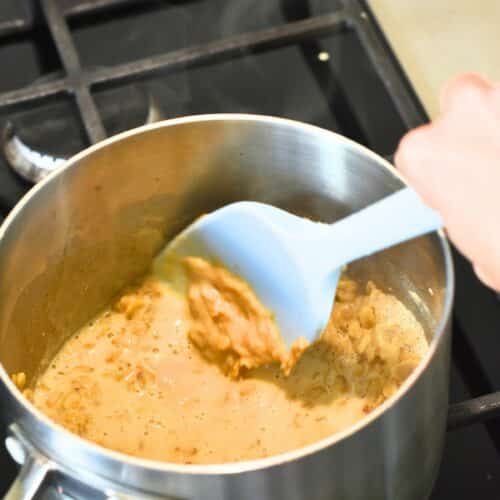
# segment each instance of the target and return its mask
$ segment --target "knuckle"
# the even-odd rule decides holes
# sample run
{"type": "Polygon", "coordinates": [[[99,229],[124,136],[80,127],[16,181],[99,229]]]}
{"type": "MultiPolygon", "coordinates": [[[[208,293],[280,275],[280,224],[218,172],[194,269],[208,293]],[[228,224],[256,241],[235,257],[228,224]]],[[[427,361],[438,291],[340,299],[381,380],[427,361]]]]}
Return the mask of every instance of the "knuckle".
{"type": "Polygon", "coordinates": [[[493,89],[493,85],[480,75],[473,73],[466,73],[458,76],[449,81],[444,87],[441,96],[441,107],[443,111],[462,105],[469,103],[476,103],[482,99],[493,89]]]}
{"type": "Polygon", "coordinates": [[[479,265],[474,263],[473,267],[476,275],[479,279],[481,281],[487,286],[495,290],[500,290],[500,281],[497,276],[493,273],[489,272],[479,265]]]}
{"type": "Polygon", "coordinates": [[[402,168],[403,170],[410,165],[415,160],[420,158],[427,148],[428,140],[427,134],[428,130],[428,126],[424,126],[411,131],[404,136],[401,140],[398,147],[395,158],[397,166],[402,168]]]}

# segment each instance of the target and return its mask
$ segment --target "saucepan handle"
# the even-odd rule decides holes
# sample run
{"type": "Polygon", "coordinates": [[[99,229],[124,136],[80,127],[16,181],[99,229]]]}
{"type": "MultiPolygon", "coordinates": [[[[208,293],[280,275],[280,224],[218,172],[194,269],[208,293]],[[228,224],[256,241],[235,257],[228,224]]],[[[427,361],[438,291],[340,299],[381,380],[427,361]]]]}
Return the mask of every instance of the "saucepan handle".
{"type": "Polygon", "coordinates": [[[16,431],[15,424],[9,429],[10,433],[6,440],[5,444],[11,456],[21,467],[17,477],[4,497],[4,500],[33,500],[41,491],[49,473],[54,470],[54,464],[46,457],[40,453],[27,443],[21,441],[20,434],[16,431]]]}
{"type": "Polygon", "coordinates": [[[40,491],[50,469],[47,463],[41,462],[35,458],[29,457],[22,466],[20,471],[17,477],[4,497],[4,500],[31,500],[35,498],[40,491]]]}
{"type": "Polygon", "coordinates": [[[495,392],[483,396],[450,405],[448,413],[448,419],[447,426],[448,430],[453,430],[471,424],[485,421],[500,416],[500,392],[495,392]]]}
{"type": "MultiPolygon", "coordinates": [[[[6,447],[12,457],[21,467],[18,475],[3,499],[8,500],[32,500],[38,497],[46,489],[57,485],[57,489],[66,491],[67,486],[79,488],[83,487],[89,489],[86,494],[77,498],[101,498],[109,500],[154,500],[159,497],[141,494],[124,492],[117,485],[109,483],[105,479],[94,477],[83,481],[81,477],[77,478],[62,465],[46,456],[32,444],[28,438],[17,424],[12,424],[8,429],[8,435],[5,442],[6,447]]],[[[189,500],[187,496],[163,497],[162,498],[173,500],[189,500]]],[[[72,497],[71,490],[68,495],[72,497]]]]}

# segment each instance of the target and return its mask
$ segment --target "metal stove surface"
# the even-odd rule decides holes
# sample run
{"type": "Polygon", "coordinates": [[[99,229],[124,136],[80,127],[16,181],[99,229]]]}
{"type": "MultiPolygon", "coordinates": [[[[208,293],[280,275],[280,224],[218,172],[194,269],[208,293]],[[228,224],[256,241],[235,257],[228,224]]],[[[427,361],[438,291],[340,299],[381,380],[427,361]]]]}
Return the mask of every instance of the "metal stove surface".
{"type": "MultiPolygon", "coordinates": [[[[404,132],[427,119],[363,1],[303,0],[163,0],[71,0],[57,1],[1,0],[0,9],[0,128],[10,121],[21,139],[32,149],[61,158],[74,154],[105,134],[110,135],[155,119],[210,112],[245,112],[278,115],[312,123],[345,134],[382,155],[391,156],[404,132]],[[65,33],[51,33],[44,20],[56,13],[68,16],[70,36],[77,50],[69,56],[64,51],[65,33]],[[63,83],[67,71],[75,71],[74,56],[84,69],[76,68],[81,93],[87,88],[95,113],[82,113],[82,100],[63,83]],[[200,57],[186,48],[210,46],[213,55],[200,57]],[[348,9],[350,21],[337,25],[333,22],[341,9],[348,9]],[[242,34],[259,32],[260,37],[250,43],[242,34]],[[233,49],[217,43],[230,36],[233,49]],[[369,31],[359,31],[357,23],[370,23],[369,31]],[[273,30],[281,30],[279,39],[272,39],[273,30]],[[141,58],[141,64],[130,64],[141,58]]],[[[468,263],[457,254],[455,260],[457,277],[452,374],[450,388],[451,401],[460,401],[500,389],[500,366],[496,347],[500,314],[500,304],[494,294],[479,283],[468,263]]],[[[500,498],[500,423],[492,419],[486,424],[476,424],[448,433],[443,463],[431,499],[500,498]]],[[[5,216],[30,185],[12,170],[0,153],[0,217],[5,216]]],[[[2,447],[0,454],[0,495],[6,490],[17,470],[2,447]]]]}

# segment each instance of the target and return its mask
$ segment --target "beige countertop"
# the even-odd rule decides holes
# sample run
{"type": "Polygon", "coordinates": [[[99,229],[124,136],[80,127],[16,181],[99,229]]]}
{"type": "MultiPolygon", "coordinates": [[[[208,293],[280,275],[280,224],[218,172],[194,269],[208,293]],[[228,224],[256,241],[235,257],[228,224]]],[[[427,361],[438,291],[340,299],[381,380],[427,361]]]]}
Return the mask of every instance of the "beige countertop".
{"type": "Polygon", "coordinates": [[[430,116],[435,116],[438,110],[440,88],[446,80],[460,73],[468,71],[478,72],[500,82],[500,0],[370,0],[369,3],[400,62],[404,68],[421,100],[430,116]]]}

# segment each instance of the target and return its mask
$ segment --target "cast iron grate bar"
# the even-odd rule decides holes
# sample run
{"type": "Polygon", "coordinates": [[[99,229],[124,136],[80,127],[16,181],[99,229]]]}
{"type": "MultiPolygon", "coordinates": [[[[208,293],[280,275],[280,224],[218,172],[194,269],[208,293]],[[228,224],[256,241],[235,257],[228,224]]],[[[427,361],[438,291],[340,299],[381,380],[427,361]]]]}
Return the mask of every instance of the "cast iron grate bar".
{"type": "Polygon", "coordinates": [[[98,142],[106,137],[105,131],[94,101],[90,93],[90,89],[83,81],[81,77],[82,71],[78,54],[75,47],[65,19],[59,7],[54,0],[42,0],[41,4],[43,12],[60,56],[67,75],[66,79],[71,86],[68,90],[74,93],[79,112],[84,124],[86,132],[90,140],[94,143],[98,142]]]}
{"type": "Polygon", "coordinates": [[[132,5],[143,5],[148,3],[153,4],[155,0],[88,0],[84,2],[76,2],[73,0],[59,0],[63,14],[68,17],[72,17],[87,14],[92,14],[103,11],[112,10],[112,9],[132,5]]]}
{"type": "Polygon", "coordinates": [[[451,405],[448,417],[448,430],[452,430],[476,423],[483,422],[488,433],[496,449],[500,454],[500,427],[497,419],[500,415],[500,392],[494,392],[494,388],[483,368],[472,346],[463,331],[458,319],[454,315],[452,325],[453,334],[452,339],[452,357],[453,361],[462,375],[465,383],[474,399],[451,405]]]}
{"type": "Polygon", "coordinates": [[[113,83],[117,81],[122,81],[130,77],[147,75],[160,70],[170,69],[195,63],[201,63],[215,60],[219,57],[234,55],[246,50],[251,50],[282,46],[308,37],[331,33],[344,27],[347,21],[344,10],[336,13],[324,15],[301,21],[294,22],[281,26],[230,37],[209,43],[175,51],[169,53],[111,67],[98,69],[88,76],[91,83],[113,83]]]}
{"type": "Polygon", "coordinates": [[[376,21],[374,15],[365,0],[343,0],[350,21],[373,65],[374,69],[385,86],[406,126],[410,129],[414,128],[427,121],[426,114],[419,100],[416,96],[409,81],[387,42],[376,21]]]}
{"type": "Polygon", "coordinates": [[[70,86],[69,82],[66,78],[63,78],[48,82],[35,84],[18,90],[0,93],[0,108],[6,108],[34,101],[41,100],[45,98],[50,97],[68,90],[70,86]]]}
{"type": "MultiPolygon", "coordinates": [[[[156,0],[88,0],[84,2],[72,0],[59,0],[60,9],[65,17],[70,18],[85,15],[89,15],[129,6],[138,5],[153,4],[156,0]]],[[[30,4],[26,4],[26,0],[9,0],[18,3],[17,9],[19,13],[11,18],[6,20],[0,21],[0,37],[9,35],[22,34],[28,32],[44,20],[35,14],[37,10],[35,3],[39,0],[31,0],[30,4]]],[[[3,2],[7,0],[0,0],[3,2]]]]}

